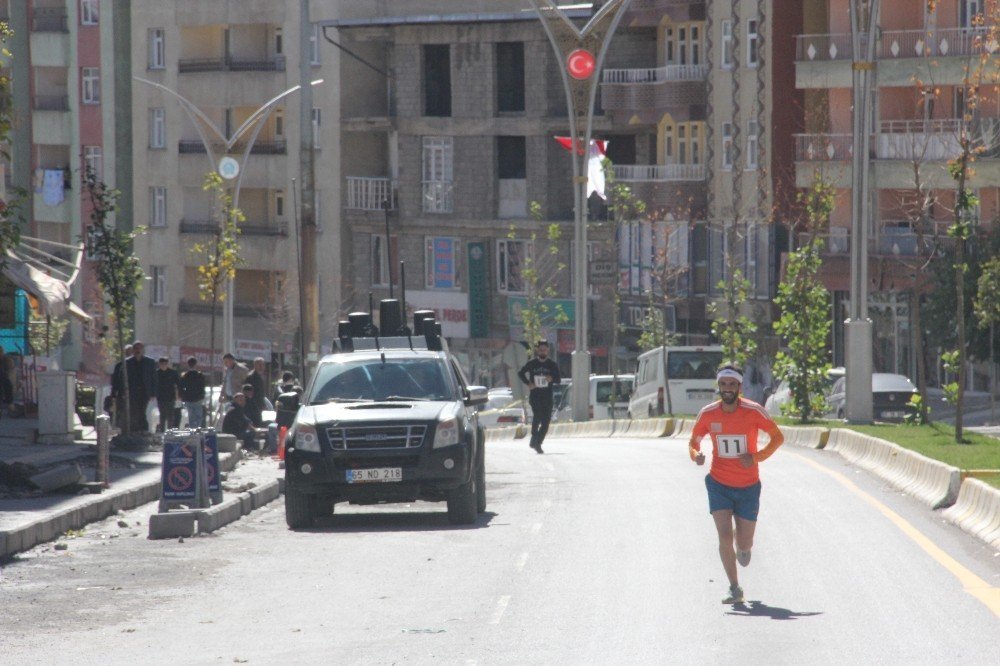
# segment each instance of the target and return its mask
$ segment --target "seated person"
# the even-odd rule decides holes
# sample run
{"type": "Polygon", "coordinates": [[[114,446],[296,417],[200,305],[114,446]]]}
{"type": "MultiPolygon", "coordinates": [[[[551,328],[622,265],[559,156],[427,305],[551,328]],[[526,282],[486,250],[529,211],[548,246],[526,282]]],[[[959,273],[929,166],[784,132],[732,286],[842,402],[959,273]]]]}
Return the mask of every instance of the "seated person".
{"type": "Polygon", "coordinates": [[[255,400],[255,393],[253,385],[245,383],[242,387],[242,391],[246,399],[244,411],[253,424],[255,428],[265,427],[262,414],[262,401],[255,400]]]}
{"type": "Polygon", "coordinates": [[[246,413],[246,396],[241,392],[233,396],[231,407],[225,414],[221,429],[223,433],[234,435],[244,443],[244,449],[249,450],[256,448],[255,441],[256,431],[252,422],[246,413]]]}

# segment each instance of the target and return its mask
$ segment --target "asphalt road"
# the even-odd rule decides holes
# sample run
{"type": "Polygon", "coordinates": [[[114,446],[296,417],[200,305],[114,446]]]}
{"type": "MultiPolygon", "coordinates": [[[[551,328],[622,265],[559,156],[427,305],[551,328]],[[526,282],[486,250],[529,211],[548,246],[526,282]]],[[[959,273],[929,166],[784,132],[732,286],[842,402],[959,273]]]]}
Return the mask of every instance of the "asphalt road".
{"type": "Polygon", "coordinates": [[[550,440],[543,457],[532,453],[524,441],[493,443],[488,454],[489,511],[474,527],[452,528],[439,504],[337,507],[337,513],[312,531],[287,531],[281,500],[207,537],[153,542],[145,538],[149,506],[119,518],[91,526],[62,552],[44,545],[5,565],[0,576],[0,663],[175,664],[708,664],[887,664],[1000,664],[1000,554],[941,520],[933,512],[842,463],[836,454],[786,447],[763,465],[762,511],[751,565],[739,572],[749,603],[732,607],[719,603],[726,589],[703,484],[704,471],[689,462],[682,443],[672,440],[550,440]]]}

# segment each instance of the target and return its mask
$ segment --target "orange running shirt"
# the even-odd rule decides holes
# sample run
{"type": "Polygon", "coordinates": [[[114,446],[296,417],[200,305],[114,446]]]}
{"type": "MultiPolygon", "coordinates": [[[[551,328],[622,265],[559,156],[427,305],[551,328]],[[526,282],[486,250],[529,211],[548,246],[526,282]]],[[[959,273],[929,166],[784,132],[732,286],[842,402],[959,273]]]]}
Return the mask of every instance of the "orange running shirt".
{"type": "Polygon", "coordinates": [[[740,463],[739,456],[743,453],[755,454],[758,450],[757,445],[759,431],[763,430],[773,437],[780,432],[777,425],[759,404],[741,397],[739,407],[732,413],[723,412],[721,400],[711,403],[700,411],[692,432],[692,440],[696,442],[693,447],[700,451],[700,442],[705,435],[710,435],[713,443],[713,456],[709,474],[719,483],[732,487],[748,487],[759,481],[758,463],[744,469],[740,463]]]}

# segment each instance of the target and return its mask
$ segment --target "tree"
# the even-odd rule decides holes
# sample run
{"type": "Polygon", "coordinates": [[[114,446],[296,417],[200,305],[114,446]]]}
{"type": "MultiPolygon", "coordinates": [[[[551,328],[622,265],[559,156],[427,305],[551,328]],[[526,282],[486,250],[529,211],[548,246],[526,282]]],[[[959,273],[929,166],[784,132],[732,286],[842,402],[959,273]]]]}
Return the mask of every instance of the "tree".
{"type": "MultiPolygon", "coordinates": [[[[570,318],[561,305],[552,306],[548,301],[557,295],[555,284],[558,274],[565,270],[566,265],[558,259],[558,242],[562,236],[559,223],[551,223],[544,226],[544,236],[540,237],[538,229],[531,231],[528,241],[524,243],[524,250],[520,265],[510,264],[511,278],[520,282],[520,289],[524,294],[524,302],[521,311],[525,340],[530,346],[541,338],[542,329],[547,325],[567,323],[570,318]]],[[[540,204],[532,201],[529,206],[531,217],[540,223],[543,217],[540,204]]],[[[517,240],[517,227],[511,224],[508,234],[509,240],[517,240]]]]}
{"type": "Polygon", "coordinates": [[[757,324],[744,313],[742,306],[750,300],[752,292],[752,284],[744,275],[741,268],[731,266],[730,277],[719,282],[716,287],[722,292],[722,303],[713,303],[708,306],[709,313],[712,318],[711,332],[719,341],[726,359],[742,367],[757,353],[757,324]]]}
{"type": "Polygon", "coordinates": [[[792,400],[783,407],[789,415],[798,416],[803,423],[824,412],[824,391],[829,361],[827,341],[831,326],[829,294],[819,278],[822,261],[821,251],[823,246],[820,233],[828,228],[829,219],[834,207],[835,189],[817,173],[811,187],[798,198],[804,206],[808,241],[804,246],[789,254],[785,276],[779,286],[776,302],[782,314],[774,324],[775,332],[784,338],[788,350],[777,352],[774,368],[777,378],[788,382],[792,400]]]}
{"type": "MultiPolygon", "coordinates": [[[[135,302],[145,277],[138,258],[133,254],[133,240],[146,230],[141,226],[129,231],[118,229],[108,221],[116,209],[121,193],[98,180],[95,173],[89,167],[84,174],[84,184],[91,206],[91,231],[88,239],[92,256],[96,259],[95,269],[106,303],[110,309],[117,349],[116,357],[124,364],[124,350],[135,312],[135,302]]],[[[130,434],[132,422],[128,386],[128,373],[123,372],[125,417],[123,423],[124,434],[130,434]]]]}
{"type": "Polygon", "coordinates": [[[995,336],[995,326],[1000,320],[1000,256],[994,256],[984,264],[978,282],[978,287],[974,305],[974,310],[980,326],[989,330],[990,358],[990,388],[991,422],[995,416],[995,399],[996,361],[994,352],[995,336]]]}
{"type": "MultiPolygon", "coordinates": [[[[20,202],[26,193],[16,189],[8,200],[0,200],[0,268],[6,263],[7,250],[17,246],[20,241],[20,231],[23,220],[20,214],[20,202]]],[[[13,109],[11,91],[11,81],[7,70],[0,68],[0,153],[5,159],[9,159],[6,140],[12,127],[13,117],[13,109]]],[[[13,58],[12,54],[5,44],[12,34],[7,23],[0,21],[0,52],[4,58],[13,58]]]]}
{"type": "MultiPolygon", "coordinates": [[[[211,352],[210,373],[214,372],[214,363],[216,348],[216,312],[218,304],[224,301],[226,297],[225,286],[229,280],[235,279],[237,268],[244,263],[239,251],[239,224],[245,220],[245,216],[240,209],[234,207],[232,197],[224,188],[222,177],[216,172],[210,172],[204,177],[203,190],[213,195],[213,217],[218,216],[218,224],[209,243],[194,243],[189,251],[202,261],[197,267],[197,278],[200,300],[211,302],[210,335],[210,346],[211,352]]],[[[213,408],[210,397],[209,413],[213,408]]]]}

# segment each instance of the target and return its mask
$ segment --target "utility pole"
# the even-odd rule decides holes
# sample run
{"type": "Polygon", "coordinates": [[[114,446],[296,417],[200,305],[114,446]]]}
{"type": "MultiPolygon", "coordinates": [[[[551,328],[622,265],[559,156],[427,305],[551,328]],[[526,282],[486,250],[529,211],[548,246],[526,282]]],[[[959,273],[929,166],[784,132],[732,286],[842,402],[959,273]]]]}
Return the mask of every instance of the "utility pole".
{"type": "MultiPolygon", "coordinates": [[[[303,310],[301,318],[304,329],[302,333],[303,347],[301,353],[305,359],[304,366],[310,375],[319,358],[319,309],[316,249],[318,232],[315,213],[314,132],[312,119],[313,99],[311,87],[309,83],[311,74],[311,49],[309,39],[313,29],[309,15],[309,0],[300,0],[300,52],[299,65],[302,88],[300,115],[301,234],[300,239],[301,267],[300,276],[302,300],[300,306],[303,310]]],[[[308,377],[301,377],[303,383],[307,381],[308,377]]]]}

